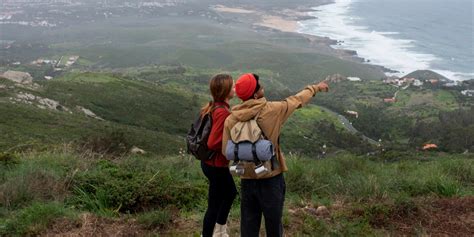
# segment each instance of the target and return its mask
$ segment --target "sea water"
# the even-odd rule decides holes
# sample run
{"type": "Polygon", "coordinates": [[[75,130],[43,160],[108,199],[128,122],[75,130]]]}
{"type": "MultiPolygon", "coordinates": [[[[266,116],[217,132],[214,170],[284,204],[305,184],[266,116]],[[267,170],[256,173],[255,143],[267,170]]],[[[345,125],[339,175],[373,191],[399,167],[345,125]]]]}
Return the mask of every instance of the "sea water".
{"type": "Polygon", "coordinates": [[[399,71],[395,75],[402,76],[415,70],[426,69],[435,71],[453,80],[474,79],[474,11],[473,0],[335,0],[335,3],[317,7],[309,14],[317,18],[299,22],[299,32],[328,37],[340,41],[338,45],[332,47],[356,50],[359,56],[365,59],[372,64],[381,65],[393,70],[399,71]]]}

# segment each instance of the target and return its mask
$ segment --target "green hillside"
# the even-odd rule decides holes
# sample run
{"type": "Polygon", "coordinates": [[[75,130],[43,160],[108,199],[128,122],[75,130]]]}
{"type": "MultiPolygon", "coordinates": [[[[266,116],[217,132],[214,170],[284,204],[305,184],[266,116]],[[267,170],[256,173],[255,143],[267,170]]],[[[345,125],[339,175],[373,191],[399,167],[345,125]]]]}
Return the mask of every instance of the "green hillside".
{"type": "MultiPolygon", "coordinates": [[[[115,133],[123,134],[127,144],[131,146],[138,146],[151,152],[166,154],[174,154],[183,147],[184,135],[189,127],[203,98],[190,95],[176,88],[149,83],[130,80],[108,74],[86,73],[73,73],[54,80],[41,82],[41,86],[36,89],[26,88],[18,86],[5,90],[0,99],[1,121],[0,125],[2,129],[0,145],[3,149],[32,145],[60,144],[72,142],[81,142],[96,137],[105,138],[115,133]],[[36,100],[31,105],[24,102],[15,102],[10,99],[22,93],[28,93],[32,95],[55,100],[68,110],[40,109],[36,100]],[[80,106],[91,110],[105,122],[88,117],[76,106],[80,106]]],[[[8,81],[2,80],[8,85],[13,86],[8,81]]]]}
{"type": "Polygon", "coordinates": [[[442,80],[446,80],[447,78],[435,72],[428,70],[418,70],[403,76],[405,77],[412,78],[416,78],[422,80],[428,80],[435,79],[442,80]]]}
{"type": "MultiPolygon", "coordinates": [[[[69,73],[49,81],[40,81],[38,86],[27,86],[15,85],[7,80],[2,80],[2,85],[11,86],[3,90],[0,99],[3,105],[0,109],[3,122],[0,125],[5,132],[0,135],[0,146],[4,149],[15,149],[20,150],[32,147],[42,147],[46,145],[60,145],[64,143],[81,144],[110,142],[109,146],[115,146],[113,142],[123,143],[127,147],[137,146],[149,152],[160,154],[175,154],[184,147],[184,137],[199,109],[208,100],[207,83],[214,71],[203,71],[188,67],[182,72],[175,72],[172,66],[155,70],[147,69],[131,70],[126,73],[69,73]],[[57,102],[56,108],[50,109],[39,108],[38,98],[46,98],[57,102]],[[36,100],[18,101],[18,96],[26,95],[37,96],[36,100]],[[96,119],[85,114],[80,108],[86,108],[101,119],[96,119]]],[[[346,131],[335,116],[313,106],[299,110],[289,121],[282,136],[287,151],[313,155],[320,154],[322,144],[326,144],[335,150],[342,149],[358,152],[370,150],[359,137],[346,131]],[[355,143],[362,148],[353,150],[355,143]]],[[[270,72],[260,71],[267,90],[274,90],[268,94],[270,98],[283,99],[289,90],[280,83],[273,81],[267,76],[270,72]]],[[[230,73],[238,77],[240,71],[230,73]]]]}
{"type": "MultiPolygon", "coordinates": [[[[5,105],[1,108],[4,121],[0,125],[9,133],[3,133],[0,144],[4,149],[42,141],[52,144],[79,142],[86,137],[106,137],[115,132],[125,134],[131,146],[137,146],[153,153],[166,154],[173,154],[184,147],[184,136],[202,104],[209,100],[207,85],[209,78],[220,70],[214,69],[207,69],[178,65],[161,65],[156,67],[146,67],[130,68],[115,72],[70,72],[49,81],[37,81],[38,86],[26,86],[16,85],[7,79],[1,79],[0,102],[5,105]],[[27,104],[13,100],[21,93],[55,100],[65,109],[40,109],[38,103],[27,104]],[[94,119],[85,115],[81,108],[86,108],[105,121],[94,119]]],[[[312,102],[323,107],[322,111],[319,107],[310,106],[298,111],[288,122],[283,131],[282,139],[285,151],[316,155],[321,154],[323,144],[331,151],[344,150],[360,154],[375,150],[358,136],[364,135],[375,140],[382,139],[387,147],[398,150],[405,150],[409,147],[416,147],[428,142],[438,143],[445,151],[462,151],[472,146],[471,129],[460,129],[455,126],[471,127],[471,120],[467,119],[473,110],[465,106],[459,91],[454,90],[410,87],[401,89],[381,82],[364,79],[362,82],[343,81],[330,83],[331,89],[329,93],[319,93],[312,102]],[[358,132],[346,129],[338,119],[337,114],[346,116],[358,132]],[[452,130],[461,130],[458,136],[467,138],[466,142],[460,143],[446,135],[452,130]],[[386,103],[383,99],[392,96],[397,93],[396,103],[386,103]],[[360,112],[358,119],[345,113],[349,110],[360,112]],[[460,113],[467,117],[460,123],[455,122],[460,113]],[[440,126],[449,126],[450,130],[443,129],[433,130],[440,126]],[[327,113],[328,108],[336,113],[327,113]]],[[[285,85],[289,83],[276,78],[277,74],[268,70],[261,69],[254,71],[261,75],[269,99],[280,100],[296,92],[285,85]]],[[[244,71],[228,72],[236,78],[244,71]]]]}
{"type": "Polygon", "coordinates": [[[381,81],[373,81],[363,80],[359,82],[344,81],[331,84],[331,91],[320,96],[314,103],[324,106],[342,114],[349,110],[359,112],[359,117],[348,116],[354,127],[367,136],[376,140],[381,139],[388,148],[400,150],[418,148],[426,143],[436,143],[445,151],[458,152],[472,149],[474,145],[473,140],[469,137],[474,137],[474,133],[470,129],[473,124],[474,111],[469,97],[461,95],[460,90],[456,88],[433,87],[429,85],[420,87],[410,86],[397,87],[393,85],[386,84],[381,81]],[[460,143],[447,134],[453,130],[459,131],[455,135],[464,141],[461,146],[454,145],[460,143]],[[395,102],[385,102],[384,99],[396,96],[395,102]]]}
{"type": "MultiPolygon", "coordinates": [[[[131,156],[113,160],[95,159],[83,153],[75,153],[63,148],[44,152],[13,154],[1,154],[0,159],[0,236],[11,236],[67,234],[123,235],[132,236],[199,236],[202,217],[206,206],[206,184],[196,160],[188,156],[178,155],[163,157],[131,156]]],[[[391,163],[385,160],[369,160],[364,157],[355,157],[351,155],[338,155],[322,160],[317,160],[294,156],[287,157],[290,171],[286,175],[287,193],[283,218],[285,232],[292,236],[314,236],[314,230],[320,235],[358,236],[413,235],[420,233],[436,235],[444,233],[443,223],[450,222],[449,232],[461,236],[470,233],[468,218],[458,218],[472,214],[474,173],[471,156],[463,155],[451,156],[419,153],[406,160],[391,163]],[[325,215],[316,214],[316,208],[323,205],[330,211],[325,215]]],[[[239,234],[239,199],[233,205],[229,219],[230,234],[235,235],[239,234]]]]}
{"type": "MultiPolygon", "coordinates": [[[[134,126],[129,126],[112,122],[105,121],[99,121],[81,114],[69,114],[64,112],[52,111],[36,108],[30,105],[20,105],[1,103],[0,110],[0,131],[0,149],[4,151],[14,150],[37,149],[47,149],[50,147],[60,146],[71,143],[76,144],[82,144],[97,140],[110,141],[104,146],[113,146],[115,142],[119,143],[123,143],[126,147],[137,146],[148,151],[158,152],[164,154],[175,154],[183,144],[183,137],[159,131],[155,131],[134,126]],[[113,139],[119,139],[114,142],[113,139]]],[[[122,152],[129,152],[125,148],[122,152]]]]}

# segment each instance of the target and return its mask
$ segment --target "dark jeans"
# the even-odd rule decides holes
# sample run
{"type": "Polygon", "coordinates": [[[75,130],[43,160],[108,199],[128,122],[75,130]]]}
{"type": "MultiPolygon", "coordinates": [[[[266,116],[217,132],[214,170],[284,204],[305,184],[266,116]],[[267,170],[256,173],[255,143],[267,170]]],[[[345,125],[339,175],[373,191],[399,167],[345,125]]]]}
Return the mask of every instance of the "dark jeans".
{"type": "Polygon", "coordinates": [[[283,236],[283,228],[281,218],[282,220],[283,206],[285,197],[286,187],[283,174],[267,179],[241,179],[241,237],[258,237],[259,233],[262,215],[263,214],[265,220],[266,236],[269,237],[279,237],[283,236]]]}
{"type": "Polygon", "coordinates": [[[227,167],[213,167],[201,162],[201,167],[203,172],[209,181],[208,203],[208,207],[204,217],[202,233],[203,237],[212,236],[215,224],[217,223],[222,225],[226,224],[227,220],[233,201],[238,193],[233,179],[227,167]]]}

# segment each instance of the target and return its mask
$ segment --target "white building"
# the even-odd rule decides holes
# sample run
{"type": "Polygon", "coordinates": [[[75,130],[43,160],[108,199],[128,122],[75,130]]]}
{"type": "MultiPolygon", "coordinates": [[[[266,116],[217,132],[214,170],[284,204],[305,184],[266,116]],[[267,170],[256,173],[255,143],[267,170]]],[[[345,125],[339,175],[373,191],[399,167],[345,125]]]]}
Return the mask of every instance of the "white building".
{"type": "Polygon", "coordinates": [[[357,118],[358,118],[358,112],[349,110],[347,111],[346,112],[346,113],[354,116],[357,118]]]}
{"type": "Polygon", "coordinates": [[[447,87],[452,87],[457,86],[461,83],[458,81],[452,81],[445,83],[444,86],[447,87]]]}
{"type": "Polygon", "coordinates": [[[421,80],[415,79],[413,82],[413,86],[415,86],[419,87],[423,85],[423,82],[421,80]]]}
{"type": "Polygon", "coordinates": [[[357,77],[348,77],[346,78],[350,81],[361,81],[361,78],[357,77]]]}
{"type": "Polygon", "coordinates": [[[470,97],[474,96],[474,90],[465,90],[461,91],[461,94],[466,96],[470,96],[470,97]]]}

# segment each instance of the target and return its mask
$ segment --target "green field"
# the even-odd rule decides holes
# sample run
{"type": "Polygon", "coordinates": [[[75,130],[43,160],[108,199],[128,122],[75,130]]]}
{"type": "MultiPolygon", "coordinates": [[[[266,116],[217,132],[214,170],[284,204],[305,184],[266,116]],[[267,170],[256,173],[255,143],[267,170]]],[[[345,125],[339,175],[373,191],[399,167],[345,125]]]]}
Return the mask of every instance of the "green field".
{"type": "MultiPolygon", "coordinates": [[[[114,134],[123,134],[124,138],[129,146],[137,146],[155,154],[172,154],[184,146],[184,137],[200,107],[209,99],[207,85],[209,79],[217,70],[206,70],[189,67],[163,66],[156,68],[138,68],[127,70],[127,73],[95,73],[91,72],[79,73],[68,73],[49,81],[40,81],[37,89],[18,86],[2,91],[0,99],[5,106],[0,107],[2,120],[0,126],[5,133],[0,134],[0,146],[4,149],[21,149],[31,147],[41,147],[45,145],[61,145],[65,143],[78,144],[92,138],[106,139],[114,134]],[[37,108],[36,102],[31,105],[21,103],[11,104],[9,97],[15,97],[20,93],[27,93],[57,101],[70,111],[56,111],[37,108]],[[89,109],[105,121],[100,121],[86,116],[77,106],[89,109]]],[[[352,149],[355,145],[365,147],[364,143],[356,136],[345,131],[336,117],[313,105],[300,110],[289,120],[282,137],[287,151],[309,154],[319,154],[321,145],[326,143],[333,149],[352,149]]],[[[263,77],[262,81],[269,92],[267,96],[271,99],[282,99],[293,93],[282,84],[273,80],[269,71],[259,70],[263,77]]],[[[2,80],[2,84],[13,86],[8,80],[2,80]]],[[[242,72],[229,72],[236,77],[242,72]]],[[[236,99],[233,104],[239,103],[236,99]]]]}
{"type": "MultiPolygon", "coordinates": [[[[198,235],[206,205],[206,183],[197,161],[188,156],[176,155],[163,157],[149,156],[128,156],[112,160],[96,159],[84,153],[72,153],[66,148],[58,148],[47,152],[17,153],[2,153],[0,162],[0,235],[16,236],[60,233],[65,230],[72,234],[87,230],[86,224],[97,226],[96,234],[115,233],[129,229],[130,234],[153,236],[198,235]]],[[[314,236],[315,231],[324,236],[370,235],[374,236],[424,233],[437,235],[444,232],[442,228],[424,222],[430,213],[438,215],[437,219],[431,219],[431,223],[441,223],[453,217],[450,211],[442,214],[435,204],[447,202],[461,210],[457,215],[468,215],[473,208],[474,182],[474,172],[473,157],[460,155],[413,154],[405,160],[391,163],[379,158],[373,160],[349,155],[339,155],[322,160],[316,160],[293,156],[288,157],[289,171],[286,175],[287,191],[285,209],[283,217],[286,233],[295,236],[314,236]],[[311,208],[326,205],[330,211],[329,217],[316,216],[311,208]],[[409,222],[415,220],[419,223],[414,225],[409,222]]],[[[230,231],[235,234],[239,232],[239,198],[237,198],[230,215],[230,231]]],[[[460,235],[469,233],[469,224],[465,218],[451,222],[451,231],[460,235]]]]}

